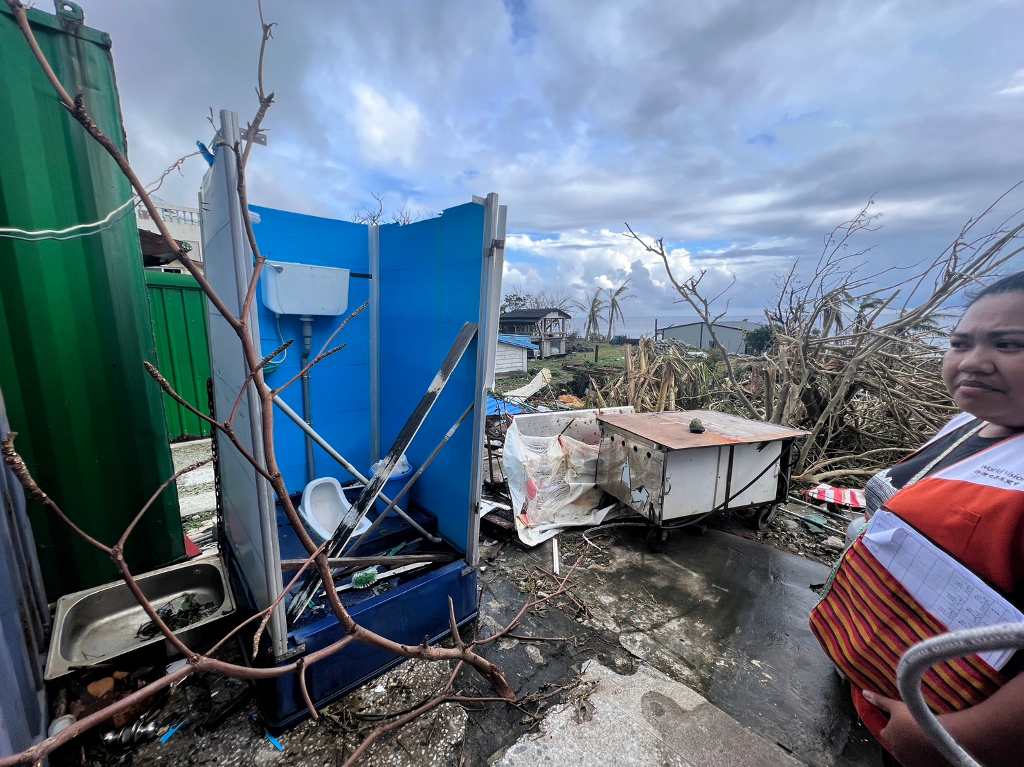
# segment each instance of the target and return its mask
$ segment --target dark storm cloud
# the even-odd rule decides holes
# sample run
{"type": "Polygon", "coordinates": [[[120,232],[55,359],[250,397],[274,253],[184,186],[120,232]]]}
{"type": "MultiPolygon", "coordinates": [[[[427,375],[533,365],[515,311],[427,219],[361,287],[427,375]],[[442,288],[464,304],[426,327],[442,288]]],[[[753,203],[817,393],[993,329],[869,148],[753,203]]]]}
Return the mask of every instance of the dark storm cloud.
{"type": "MultiPolygon", "coordinates": [[[[631,277],[639,305],[677,312],[659,264],[620,235],[624,222],[667,243],[721,242],[708,253],[679,257],[682,270],[710,264],[708,285],[737,280],[738,302],[754,311],[772,291],[770,276],[797,257],[816,256],[823,235],[874,197],[885,228],[864,238],[876,263],[914,263],[941,250],[964,222],[1024,175],[1024,146],[1019,137],[1024,111],[1024,24],[1015,2],[906,0],[877,4],[784,0],[685,3],[563,0],[298,4],[266,0],[266,18],[279,23],[267,57],[266,80],[278,99],[268,118],[271,147],[255,150],[250,196],[263,204],[347,218],[382,193],[390,206],[434,212],[493,190],[509,205],[512,231],[551,234],[519,238],[508,253],[510,274],[528,290],[609,287],[631,277]]],[[[237,110],[245,121],[255,108],[253,86],[260,31],[255,2],[93,2],[85,4],[89,24],[110,32],[133,159],[148,179],[209,134],[208,107],[237,110]]],[[[203,168],[197,163],[166,187],[170,199],[192,200],[203,168]]]]}

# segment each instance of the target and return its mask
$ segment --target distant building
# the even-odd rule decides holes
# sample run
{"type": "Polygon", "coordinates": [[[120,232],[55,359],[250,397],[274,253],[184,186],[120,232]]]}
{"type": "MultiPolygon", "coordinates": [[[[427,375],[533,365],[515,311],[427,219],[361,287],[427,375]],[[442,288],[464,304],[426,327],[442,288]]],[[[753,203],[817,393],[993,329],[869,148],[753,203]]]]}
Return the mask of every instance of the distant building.
{"type": "MultiPolygon", "coordinates": [[[[762,327],[764,323],[756,323],[745,320],[737,321],[727,321],[723,320],[713,324],[714,331],[718,339],[730,354],[748,354],[745,338],[745,333],[762,327]]],[[[710,331],[706,323],[699,321],[689,323],[669,326],[659,330],[658,334],[663,338],[677,340],[689,346],[704,350],[713,347],[710,331]]]]}
{"type": "MultiPolygon", "coordinates": [[[[202,263],[200,212],[198,208],[175,205],[153,195],[152,199],[158,210],[172,237],[184,246],[190,249],[189,254],[194,261],[202,263]]],[[[144,255],[155,259],[146,265],[150,268],[158,268],[163,271],[182,272],[186,271],[179,260],[165,258],[169,254],[153,252],[145,253],[147,240],[151,243],[152,251],[167,250],[162,241],[157,242],[154,238],[142,235],[144,255]]],[[[136,211],[137,225],[140,231],[158,233],[157,226],[143,206],[137,206],[136,211]]]]}
{"type": "Polygon", "coordinates": [[[499,322],[499,332],[504,334],[529,336],[531,342],[539,347],[537,356],[542,359],[564,355],[566,351],[566,341],[568,333],[568,322],[573,318],[567,312],[556,308],[514,310],[501,315],[499,322]]]}
{"type": "Polygon", "coordinates": [[[495,377],[521,375],[526,373],[528,355],[530,351],[538,351],[539,347],[532,343],[529,336],[499,334],[496,349],[494,372],[495,377]]]}

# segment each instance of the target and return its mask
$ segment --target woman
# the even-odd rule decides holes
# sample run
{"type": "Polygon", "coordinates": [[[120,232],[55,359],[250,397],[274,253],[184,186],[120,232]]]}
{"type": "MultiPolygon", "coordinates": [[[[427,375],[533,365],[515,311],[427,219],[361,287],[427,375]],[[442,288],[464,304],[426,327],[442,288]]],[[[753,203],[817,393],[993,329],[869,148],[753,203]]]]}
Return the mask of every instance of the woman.
{"type": "MultiPolygon", "coordinates": [[[[1018,609],[1024,608],[1024,359],[1024,271],[997,281],[976,295],[953,332],[942,366],[945,385],[962,412],[928,444],[869,483],[868,494],[882,501],[882,508],[896,515],[989,584],[1018,609]]],[[[945,764],[895,693],[895,663],[910,644],[945,630],[868,552],[860,539],[846,551],[810,621],[827,654],[852,679],[854,704],[867,727],[905,767],[945,764]]],[[[936,667],[925,676],[926,698],[941,714],[940,722],[966,750],[984,765],[1024,764],[1024,674],[1016,675],[1022,652],[998,672],[976,656],[936,667]]]]}

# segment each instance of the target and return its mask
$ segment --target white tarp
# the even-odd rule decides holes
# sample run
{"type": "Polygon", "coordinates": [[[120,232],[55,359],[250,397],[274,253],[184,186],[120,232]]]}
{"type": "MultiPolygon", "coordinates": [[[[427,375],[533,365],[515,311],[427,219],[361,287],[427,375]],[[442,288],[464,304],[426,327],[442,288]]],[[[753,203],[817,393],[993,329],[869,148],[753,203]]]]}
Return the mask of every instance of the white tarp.
{"type": "Polygon", "coordinates": [[[509,399],[524,400],[540,391],[548,385],[552,378],[551,371],[546,367],[541,369],[535,377],[527,384],[514,390],[509,391],[504,394],[502,398],[509,399]]]}
{"type": "Polygon", "coordinates": [[[634,409],[629,406],[599,410],[565,411],[524,414],[515,417],[506,434],[503,456],[516,526],[520,539],[531,547],[555,535],[564,527],[600,524],[611,507],[598,509],[603,491],[596,487],[596,478],[600,428],[597,418],[598,413],[630,413],[634,409]]]}

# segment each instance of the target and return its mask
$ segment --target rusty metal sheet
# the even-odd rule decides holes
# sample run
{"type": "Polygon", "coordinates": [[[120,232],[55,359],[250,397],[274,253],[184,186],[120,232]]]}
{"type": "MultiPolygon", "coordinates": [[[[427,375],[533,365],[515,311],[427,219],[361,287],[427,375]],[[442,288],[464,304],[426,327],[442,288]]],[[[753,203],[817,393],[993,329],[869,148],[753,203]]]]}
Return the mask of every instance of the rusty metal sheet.
{"type": "Polygon", "coordinates": [[[666,449],[672,450],[744,443],[754,443],[792,438],[807,435],[804,431],[709,410],[692,410],[657,413],[631,413],[598,415],[601,423],[652,441],[666,449]],[[705,427],[705,433],[693,433],[689,431],[689,425],[694,418],[699,418],[705,427]]]}
{"type": "Polygon", "coordinates": [[[597,483],[599,487],[631,508],[656,523],[660,523],[664,480],[664,462],[666,453],[648,441],[606,430],[601,439],[597,470],[597,483]]]}

